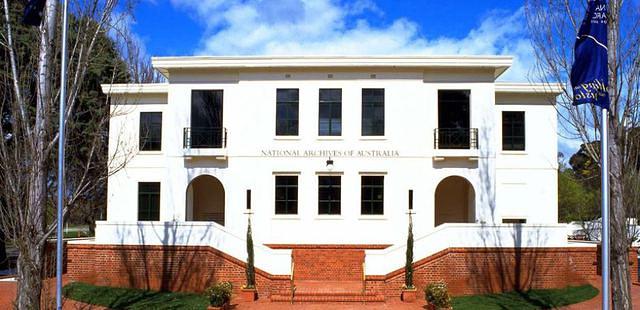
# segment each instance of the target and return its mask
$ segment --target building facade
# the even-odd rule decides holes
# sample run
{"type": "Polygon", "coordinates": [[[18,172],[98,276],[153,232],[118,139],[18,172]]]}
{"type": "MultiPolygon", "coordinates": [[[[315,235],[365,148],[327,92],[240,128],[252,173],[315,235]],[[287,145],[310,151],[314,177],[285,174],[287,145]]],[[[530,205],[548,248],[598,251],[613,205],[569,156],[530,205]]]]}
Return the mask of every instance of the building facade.
{"type": "Polygon", "coordinates": [[[109,177],[107,219],[97,223],[95,245],[113,246],[209,247],[242,263],[246,259],[245,234],[250,216],[256,250],[256,267],[270,275],[296,275],[297,279],[361,279],[388,276],[404,266],[409,213],[412,214],[416,261],[453,249],[505,248],[510,249],[567,248],[566,227],[557,223],[557,115],[554,105],[559,85],[495,82],[512,65],[511,57],[153,57],[153,66],[168,79],[164,84],[103,85],[103,91],[110,95],[112,115],[109,131],[110,168],[113,175],[109,177]],[[303,251],[333,251],[332,257],[356,255],[355,263],[328,268],[320,253],[305,256],[303,251]],[[356,269],[359,274],[348,276],[346,270],[356,269]]]}

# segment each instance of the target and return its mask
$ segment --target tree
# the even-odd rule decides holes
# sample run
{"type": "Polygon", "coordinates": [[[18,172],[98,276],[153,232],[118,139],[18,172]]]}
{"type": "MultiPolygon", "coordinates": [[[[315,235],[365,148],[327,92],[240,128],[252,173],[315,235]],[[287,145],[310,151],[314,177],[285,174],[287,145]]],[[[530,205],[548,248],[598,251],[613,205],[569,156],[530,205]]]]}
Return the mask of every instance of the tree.
{"type": "MultiPolygon", "coordinates": [[[[640,236],[637,224],[640,217],[640,165],[637,145],[640,145],[640,128],[633,128],[629,130],[628,142],[631,147],[626,147],[632,151],[629,155],[629,162],[622,181],[624,184],[624,204],[628,221],[627,232],[630,242],[637,240],[640,236]]],[[[584,195],[594,201],[590,204],[591,208],[582,208],[593,215],[583,214],[575,214],[583,217],[582,221],[592,221],[600,218],[600,169],[597,159],[592,157],[588,151],[588,147],[583,144],[578,152],[573,155],[569,162],[573,170],[572,175],[587,191],[584,195]]],[[[600,226],[591,224],[586,227],[582,227],[588,230],[596,230],[599,236],[600,226]]],[[[599,152],[599,141],[590,142],[590,147],[599,152]]]]}
{"type": "Polygon", "coordinates": [[[410,289],[414,288],[413,279],[413,247],[414,241],[412,229],[412,220],[411,213],[409,213],[408,238],[407,239],[406,259],[405,266],[405,285],[404,283],[405,288],[410,289]]]}
{"type": "Polygon", "coordinates": [[[128,67],[130,78],[130,82],[135,83],[159,83],[165,81],[164,77],[158,71],[154,69],[149,58],[143,51],[140,46],[140,42],[137,40],[137,36],[133,34],[125,17],[122,21],[114,25],[114,31],[118,32],[117,40],[117,44],[122,56],[128,65],[128,67]]]}
{"type": "Polygon", "coordinates": [[[558,198],[559,222],[586,221],[590,221],[599,217],[599,211],[597,201],[597,197],[594,191],[588,188],[577,178],[572,170],[568,169],[564,169],[558,172],[558,198]]]}
{"type": "MultiPolygon", "coordinates": [[[[610,0],[608,11],[608,40],[609,94],[611,102],[609,121],[608,140],[611,221],[611,265],[613,304],[615,309],[631,309],[630,280],[628,253],[631,240],[627,233],[627,218],[631,215],[629,201],[625,195],[632,191],[638,192],[638,188],[629,188],[636,180],[633,171],[637,171],[637,159],[638,145],[631,141],[631,131],[640,126],[640,51],[638,47],[640,43],[640,12],[634,2],[619,0],[610,0]]],[[[599,109],[591,105],[573,106],[571,87],[567,83],[573,59],[573,46],[586,6],[586,0],[527,0],[525,7],[528,28],[537,62],[534,79],[540,81],[565,84],[557,105],[564,129],[582,140],[590,157],[599,161],[600,157],[592,142],[601,140],[598,128],[601,122],[599,109]]]]}
{"type": "Polygon", "coordinates": [[[600,145],[599,141],[595,141],[588,144],[582,144],[578,151],[570,157],[569,164],[573,170],[574,176],[584,182],[591,188],[596,190],[600,190],[600,170],[598,158],[594,158],[589,150],[593,150],[599,154],[600,149],[600,145]]]}
{"type": "Polygon", "coordinates": [[[250,289],[255,288],[255,278],[254,255],[254,251],[250,218],[249,217],[248,222],[246,241],[247,249],[248,258],[247,256],[246,275],[246,284],[245,288],[250,289]]]}
{"type": "MultiPolygon", "coordinates": [[[[42,280],[44,273],[44,253],[47,240],[56,229],[56,223],[49,212],[54,206],[56,167],[55,163],[58,134],[58,118],[60,39],[59,29],[61,16],[58,0],[46,0],[42,24],[37,28],[27,28],[19,23],[22,12],[22,2],[2,0],[2,21],[0,25],[0,71],[3,82],[0,88],[0,109],[3,123],[0,127],[0,220],[0,227],[18,250],[17,269],[18,285],[16,307],[20,309],[39,309],[41,302],[42,280]]],[[[108,50],[114,51],[114,46],[105,35],[118,0],[83,0],[70,2],[68,82],[65,114],[67,119],[69,143],[75,143],[69,154],[69,172],[66,179],[64,214],[103,184],[109,172],[117,171],[117,167],[111,169],[112,162],[103,154],[106,142],[105,129],[110,114],[103,106],[108,106],[97,93],[83,92],[84,86],[95,87],[92,83],[114,81],[119,75],[122,63],[111,58],[105,59],[108,69],[99,65],[99,53],[108,50]]]]}

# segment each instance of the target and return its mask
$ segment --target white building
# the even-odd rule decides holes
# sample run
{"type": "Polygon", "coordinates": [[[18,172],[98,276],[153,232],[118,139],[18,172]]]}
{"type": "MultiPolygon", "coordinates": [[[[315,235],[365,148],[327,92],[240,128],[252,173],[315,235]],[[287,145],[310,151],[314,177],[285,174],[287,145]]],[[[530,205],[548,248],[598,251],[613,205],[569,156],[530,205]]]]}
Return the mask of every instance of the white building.
{"type": "Polygon", "coordinates": [[[565,226],[557,224],[557,115],[553,104],[560,89],[557,85],[495,82],[512,65],[511,57],[418,57],[153,57],[153,66],[169,80],[166,84],[103,85],[103,91],[112,95],[109,150],[115,159],[111,169],[115,172],[109,179],[107,219],[97,223],[96,244],[204,245],[213,247],[242,261],[246,256],[244,237],[246,232],[249,203],[256,250],[256,266],[275,275],[291,273],[291,248],[302,245],[350,245],[366,249],[366,275],[386,274],[403,266],[409,207],[413,209],[416,260],[450,247],[567,247],[565,226]]]}

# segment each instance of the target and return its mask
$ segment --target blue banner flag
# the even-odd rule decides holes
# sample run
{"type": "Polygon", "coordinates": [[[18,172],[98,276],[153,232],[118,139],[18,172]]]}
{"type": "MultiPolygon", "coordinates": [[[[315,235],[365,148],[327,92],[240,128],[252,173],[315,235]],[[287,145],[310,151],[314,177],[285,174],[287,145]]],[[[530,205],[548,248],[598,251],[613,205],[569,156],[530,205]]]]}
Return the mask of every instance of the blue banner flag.
{"type": "Polygon", "coordinates": [[[576,40],[574,54],[575,58],[570,77],[573,90],[573,104],[578,105],[588,103],[594,104],[607,109],[609,108],[609,98],[607,89],[608,85],[608,75],[607,20],[607,0],[588,0],[588,6],[586,14],[579,31],[576,40]]]}
{"type": "Polygon", "coordinates": [[[47,0],[30,0],[27,4],[25,8],[23,18],[21,23],[34,26],[38,26],[41,24],[43,11],[46,1],[47,0]]]}

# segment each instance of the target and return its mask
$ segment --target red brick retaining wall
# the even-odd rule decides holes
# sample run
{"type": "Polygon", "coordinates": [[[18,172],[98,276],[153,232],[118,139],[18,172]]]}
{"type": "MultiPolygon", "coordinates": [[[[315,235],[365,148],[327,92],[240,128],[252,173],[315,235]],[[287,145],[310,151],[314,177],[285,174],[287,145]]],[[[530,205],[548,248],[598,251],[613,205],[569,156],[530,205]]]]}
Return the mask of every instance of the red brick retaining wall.
{"type": "MultiPolygon", "coordinates": [[[[537,248],[515,249],[493,248],[450,248],[414,263],[414,282],[420,293],[428,283],[441,280],[445,281],[448,285],[450,293],[454,295],[462,295],[545,288],[559,288],[571,285],[579,285],[599,281],[597,252],[595,247],[589,248],[537,248]]],[[[397,297],[404,282],[404,267],[384,276],[367,276],[367,286],[370,290],[383,291],[387,297],[397,297]]],[[[630,250],[629,259],[632,279],[638,279],[635,250],[630,250]]]]}
{"type": "Polygon", "coordinates": [[[338,281],[361,281],[363,274],[363,264],[365,256],[364,250],[327,248],[325,249],[292,249],[293,260],[295,264],[294,271],[294,276],[295,280],[315,280],[338,281]]]}
{"type": "MultiPolygon", "coordinates": [[[[71,280],[85,282],[97,285],[129,287],[156,290],[201,292],[213,283],[224,281],[229,281],[233,283],[234,291],[239,292],[240,287],[245,284],[245,263],[217,250],[210,247],[186,246],[157,246],[79,245],[69,244],[67,248],[67,274],[71,280]]],[[[268,296],[273,291],[287,289],[289,285],[289,276],[277,276],[271,275],[256,268],[256,285],[260,293],[268,296]]]]}
{"type": "MultiPolygon", "coordinates": [[[[484,248],[450,248],[415,262],[414,281],[420,292],[430,282],[442,280],[448,283],[451,293],[455,295],[507,291],[534,288],[555,288],[598,281],[597,250],[593,248],[538,248],[516,249],[484,248]]],[[[143,288],[144,289],[200,292],[213,283],[221,281],[231,281],[236,291],[245,283],[244,262],[210,247],[184,246],[132,246],[67,244],[67,269],[69,280],[88,282],[92,284],[143,288]]],[[[306,276],[310,278],[315,268],[303,267],[305,259],[316,262],[319,254],[328,259],[334,257],[333,268],[322,273],[337,276],[333,280],[349,280],[361,276],[362,261],[364,254],[362,250],[344,249],[296,249],[293,253],[296,264],[296,280],[306,276]],[[358,264],[360,269],[346,270],[358,264]]],[[[404,283],[404,267],[383,276],[367,276],[367,290],[395,298],[399,296],[401,287],[404,283]]],[[[257,268],[256,275],[258,293],[265,298],[276,292],[284,292],[290,289],[289,275],[271,275],[257,268]]],[[[632,279],[638,279],[635,251],[630,251],[632,279]]]]}

